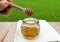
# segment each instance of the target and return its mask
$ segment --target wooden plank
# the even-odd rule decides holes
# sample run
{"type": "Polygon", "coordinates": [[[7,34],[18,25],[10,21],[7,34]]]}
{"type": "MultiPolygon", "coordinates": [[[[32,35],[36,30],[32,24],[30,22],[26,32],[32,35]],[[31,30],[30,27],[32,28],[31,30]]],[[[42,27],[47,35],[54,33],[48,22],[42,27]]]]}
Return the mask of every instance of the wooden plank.
{"type": "MultiPolygon", "coordinates": [[[[17,22],[0,22],[0,42],[4,38],[4,35],[6,35],[6,38],[4,39],[4,42],[13,42],[13,39],[14,39],[14,33],[15,33],[15,30],[17,25],[17,22]],[[1,34],[1,32],[6,34],[3,34],[3,35],[1,34]],[[9,30],[8,34],[6,35],[7,32],[9,30]],[[1,31],[1,30],[3,30],[1,31]],[[2,31],[3,31],[3,32],[2,31]],[[2,36],[1,36],[2,35],[2,36]]],[[[54,27],[54,28],[57,32],[60,33],[60,22],[48,22],[52,27],[54,27]]]]}
{"type": "Polygon", "coordinates": [[[9,26],[10,29],[5,39],[4,38],[4,42],[14,42],[14,37],[15,31],[17,24],[18,23],[13,22],[15,23],[11,23],[10,28],[9,26]]]}
{"type": "Polygon", "coordinates": [[[54,28],[60,35],[60,22],[47,22],[53,27],[54,27],[54,28]]]}

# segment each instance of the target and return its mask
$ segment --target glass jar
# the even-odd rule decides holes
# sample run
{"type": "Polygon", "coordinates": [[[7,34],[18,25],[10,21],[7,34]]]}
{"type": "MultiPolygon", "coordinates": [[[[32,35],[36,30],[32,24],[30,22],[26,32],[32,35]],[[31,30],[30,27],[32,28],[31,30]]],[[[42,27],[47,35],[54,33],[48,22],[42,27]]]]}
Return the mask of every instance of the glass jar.
{"type": "Polygon", "coordinates": [[[40,29],[39,20],[38,20],[35,18],[28,18],[24,19],[21,27],[22,27],[21,31],[22,31],[23,36],[28,39],[32,39],[36,38],[36,37],[39,33],[40,29]]]}

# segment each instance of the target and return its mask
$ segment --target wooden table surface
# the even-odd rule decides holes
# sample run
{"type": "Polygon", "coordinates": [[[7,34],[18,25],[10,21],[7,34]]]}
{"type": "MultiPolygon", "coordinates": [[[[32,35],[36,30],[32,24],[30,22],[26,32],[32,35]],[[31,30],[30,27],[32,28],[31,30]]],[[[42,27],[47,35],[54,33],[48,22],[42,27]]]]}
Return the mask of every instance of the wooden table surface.
{"type": "MultiPolygon", "coordinates": [[[[0,22],[0,42],[14,42],[14,39],[15,31],[17,27],[17,22],[0,22]]],[[[53,27],[54,27],[54,28],[60,35],[60,22],[47,22],[53,27]]]]}

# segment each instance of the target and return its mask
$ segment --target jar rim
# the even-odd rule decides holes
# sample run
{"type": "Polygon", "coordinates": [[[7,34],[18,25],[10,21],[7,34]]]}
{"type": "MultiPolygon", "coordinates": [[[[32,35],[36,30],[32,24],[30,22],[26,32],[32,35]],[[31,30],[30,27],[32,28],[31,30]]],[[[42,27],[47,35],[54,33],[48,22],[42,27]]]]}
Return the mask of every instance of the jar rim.
{"type": "Polygon", "coordinates": [[[26,18],[22,21],[25,23],[39,23],[39,20],[35,18],[26,18]]]}

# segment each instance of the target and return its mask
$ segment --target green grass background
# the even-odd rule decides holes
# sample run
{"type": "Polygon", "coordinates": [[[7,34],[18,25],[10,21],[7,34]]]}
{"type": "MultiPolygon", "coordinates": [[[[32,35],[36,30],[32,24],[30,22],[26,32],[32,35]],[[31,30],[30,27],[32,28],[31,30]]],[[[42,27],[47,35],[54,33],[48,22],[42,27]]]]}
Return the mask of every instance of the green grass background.
{"type": "MultiPolygon", "coordinates": [[[[60,22],[60,0],[13,0],[13,3],[23,7],[30,8],[32,8],[34,11],[34,15],[31,17],[39,19],[41,20],[41,19],[51,22],[60,22]]],[[[2,22],[7,21],[9,22],[10,20],[11,22],[13,21],[17,21],[22,19],[27,18],[26,14],[18,10],[13,8],[13,10],[10,14],[9,12],[10,15],[7,17],[5,17],[0,14],[0,21],[4,21],[2,22]]]]}

